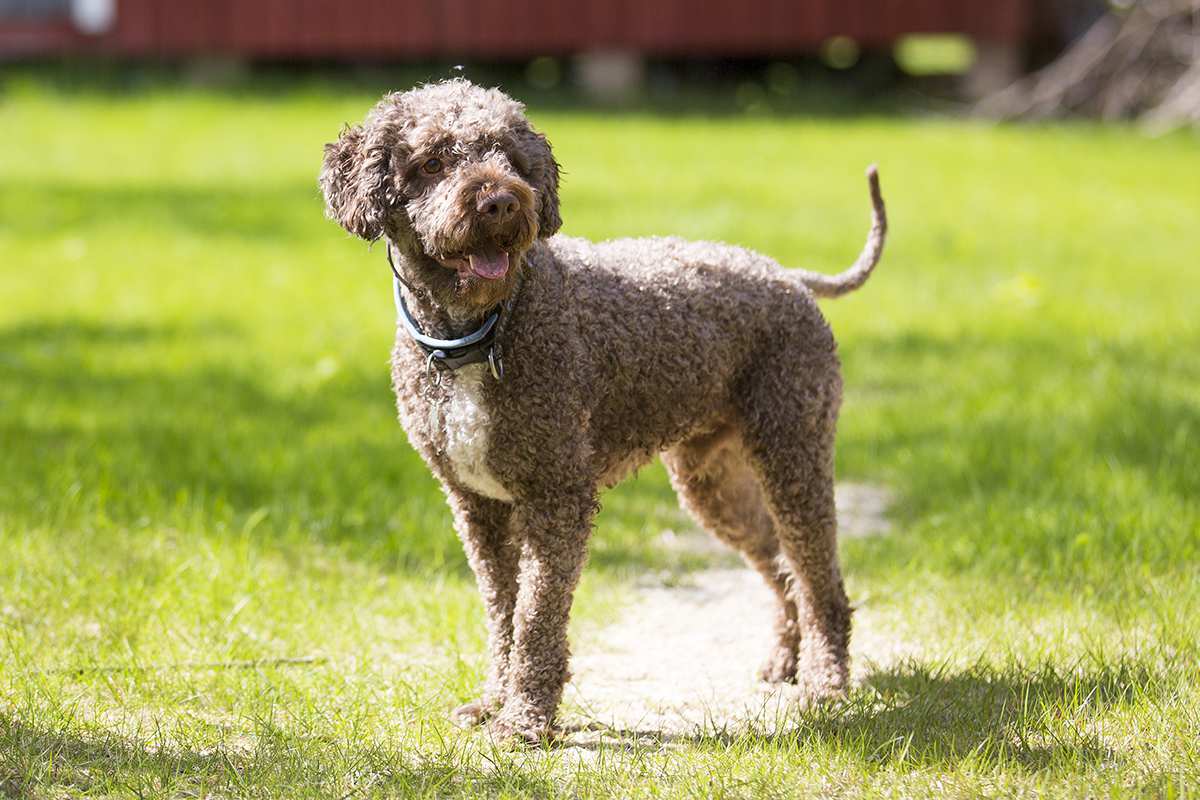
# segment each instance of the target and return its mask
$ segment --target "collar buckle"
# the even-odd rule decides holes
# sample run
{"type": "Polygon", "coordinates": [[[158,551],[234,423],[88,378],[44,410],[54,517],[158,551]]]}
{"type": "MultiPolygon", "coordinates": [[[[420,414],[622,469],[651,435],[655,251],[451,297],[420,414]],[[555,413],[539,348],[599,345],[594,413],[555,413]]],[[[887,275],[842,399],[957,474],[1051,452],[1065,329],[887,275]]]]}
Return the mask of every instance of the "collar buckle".
{"type": "Polygon", "coordinates": [[[496,351],[496,347],[492,346],[488,350],[487,362],[489,366],[491,373],[495,380],[499,382],[503,380],[504,374],[504,369],[502,360],[496,351]]]}

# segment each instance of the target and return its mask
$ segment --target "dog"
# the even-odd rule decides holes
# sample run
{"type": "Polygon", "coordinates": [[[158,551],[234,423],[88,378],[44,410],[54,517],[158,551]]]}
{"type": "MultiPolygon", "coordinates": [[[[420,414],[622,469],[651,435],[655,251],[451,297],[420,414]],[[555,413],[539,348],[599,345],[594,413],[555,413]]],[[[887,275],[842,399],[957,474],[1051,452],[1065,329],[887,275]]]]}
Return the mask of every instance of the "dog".
{"type": "Polygon", "coordinates": [[[480,698],[452,712],[461,725],[487,724],[494,736],[535,742],[555,736],[555,715],[568,677],[568,619],[601,491],[659,455],[682,503],[703,527],[735,549],[760,573],[778,600],[774,642],[759,674],[767,682],[796,682],[805,698],[835,697],[846,689],[851,612],[837,557],[833,438],[843,389],[835,339],[814,298],[842,295],[864,284],[881,258],[887,221],[876,171],[868,171],[873,216],[867,244],[855,265],[836,277],[785,268],[763,255],[732,245],[667,238],[626,239],[597,243],[560,235],[559,167],[547,138],[528,122],[522,105],[502,92],[456,78],[389,95],[325,149],[319,180],[329,218],[368,242],[385,239],[400,321],[392,357],[392,380],[402,427],[443,487],[486,609],[490,666],[480,698]]]}

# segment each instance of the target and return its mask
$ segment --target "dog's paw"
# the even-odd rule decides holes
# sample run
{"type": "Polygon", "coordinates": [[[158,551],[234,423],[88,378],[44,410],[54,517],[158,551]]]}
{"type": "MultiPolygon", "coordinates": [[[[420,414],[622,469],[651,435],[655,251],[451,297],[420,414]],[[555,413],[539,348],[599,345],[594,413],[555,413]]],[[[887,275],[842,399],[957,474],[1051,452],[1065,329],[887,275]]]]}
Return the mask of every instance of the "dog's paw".
{"type": "Polygon", "coordinates": [[[844,683],[839,683],[806,677],[801,673],[796,680],[796,695],[808,705],[817,705],[832,701],[844,699],[848,694],[848,690],[844,683]]]}
{"type": "Polygon", "coordinates": [[[796,676],[797,694],[810,703],[814,704],[846,697],[849,680],[847,660],[825,652],[805,652],[802,648],[796,676]]]}
{"type": "Polygon", "coordinates": [[[504,709],[487,724],[487,733],[494,741],[513,743],[524,745],[536,745],[555,741],[560,733],[548,718],[534,715],[509,713],[504,709]]]}
{"type": "Polygon", "coordinates": [[[469,728],[476,727],[484,723],[492,714],[494,710],[485,700],[481,698],[462,705],[454,709],[450,714],[451,721],[460,728],[469,728]]]}
{"type": "Polygon", "coordinates": [[[759,668],[757,675],[760,680],[771,684],[790,683],[796,681],[797,667],[798,661],[796,651],[790,648],[776,647],[759,668]]]}

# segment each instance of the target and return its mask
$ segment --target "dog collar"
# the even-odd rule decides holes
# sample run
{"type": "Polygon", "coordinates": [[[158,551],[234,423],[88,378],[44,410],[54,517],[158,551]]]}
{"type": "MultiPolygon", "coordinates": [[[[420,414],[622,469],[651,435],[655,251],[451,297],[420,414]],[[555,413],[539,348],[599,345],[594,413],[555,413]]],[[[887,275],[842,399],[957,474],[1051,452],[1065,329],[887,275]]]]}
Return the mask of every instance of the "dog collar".
{"type": "Polygon", "coordinates": [[[399,274],[392,259],[390,243],[387,244],[387,258],[393,274],[393,292],[398,318],[407,333],[417,344],[427,356],[427,365],[430,369],[435,365],[446,368],[452,371],[471,364],[486,363],[497,382],[503,378],[503,365],[495,345],[496,328],[500,318],[500,307],[493,310],[478,329],[462,337],[451,339],[439,339],[429,336],[422,331],[411,314],[403,297],[402,288],[406,287],[412,290],[399,274]]]}

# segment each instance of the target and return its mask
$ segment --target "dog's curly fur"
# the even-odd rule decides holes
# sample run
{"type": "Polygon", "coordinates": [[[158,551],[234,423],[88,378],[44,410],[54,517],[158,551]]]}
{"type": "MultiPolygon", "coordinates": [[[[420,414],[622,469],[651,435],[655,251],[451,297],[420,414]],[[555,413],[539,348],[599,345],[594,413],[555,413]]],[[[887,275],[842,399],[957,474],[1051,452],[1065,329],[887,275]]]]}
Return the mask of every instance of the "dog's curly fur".
{"type": "Polygon", "coordinates": [[[425,331],[445,339],[472,330],[496,303],[504,309],[497,338],[506,372],[498,381],[477,364],[450,373],[430,369],[420,348],[401,330],[394,347],[392,376],[401,420],[410,440],[441,481],[486,607],[491,665],[482,697],[455,712],[463,722],[489,722],[495,734],[534,740],[550,735],[568,671],[568,618],[600,492],[660,453],[683,504],[708,530],[734,547],[760,572],[779,600],[776,639],[760,674],[767,681],[797,681],[813,698],[838,694],[846,686],[851,612],[837,560],[833,481],[834,434],[842,387],[835,341],[813,298],[841,294],[863,284],[880,256],[886,227],[876,176],[871,172],[875,217],[867,247],[854,268],[837,277],[782,269],[772,259],[738,247],[665,238],[593,242],[555,235],[560,226],[557,165],[546,138],[531,127],[520,104],[498,91],[454,80],[385,96],[365,119],[327,147],[320,179],[330,217],[365,240],[386,239],[408,284],[407,303],[425,331]],[[509,269],[501,277],[477,274],[473,253],[507,253],[509,269]],[[513,213],[496,215],[497,192],[513,213]]]}

